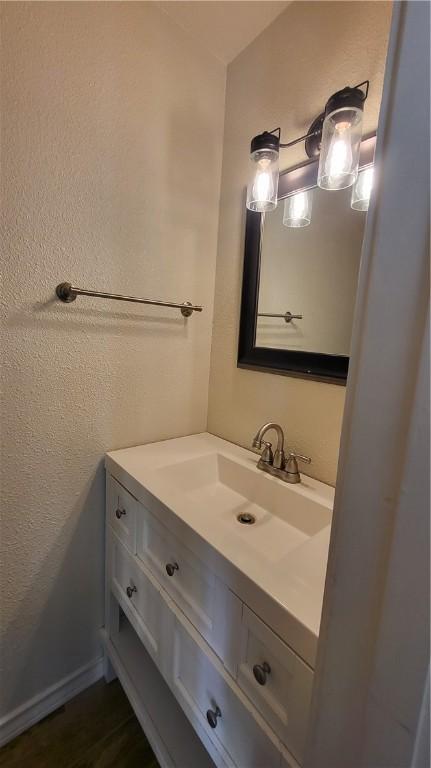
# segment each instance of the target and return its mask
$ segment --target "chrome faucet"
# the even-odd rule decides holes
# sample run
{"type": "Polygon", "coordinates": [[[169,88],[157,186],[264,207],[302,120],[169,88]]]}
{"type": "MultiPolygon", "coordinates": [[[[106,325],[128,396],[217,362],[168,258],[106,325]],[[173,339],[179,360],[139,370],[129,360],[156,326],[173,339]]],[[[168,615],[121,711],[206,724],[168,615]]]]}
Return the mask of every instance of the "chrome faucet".
{"type": "Polygon", "coordinates": [[[289,452],[287,458],[284,451],[284,434],[282,428],[274,422],[270,422],[265,424],[259,429],[252,442],[253,447],[259,450],[264,446],[259,460],[256,467],[286,482],[293,483],[297,483],[301,481],[300,475],[297,462],[298,459],[308,464],[312,462],[310,458],[293,452],[289,452]],[[264,434],[273,428],[277,435],[277,447],[273,454],[272,444],[263,440],[264,434]]]}

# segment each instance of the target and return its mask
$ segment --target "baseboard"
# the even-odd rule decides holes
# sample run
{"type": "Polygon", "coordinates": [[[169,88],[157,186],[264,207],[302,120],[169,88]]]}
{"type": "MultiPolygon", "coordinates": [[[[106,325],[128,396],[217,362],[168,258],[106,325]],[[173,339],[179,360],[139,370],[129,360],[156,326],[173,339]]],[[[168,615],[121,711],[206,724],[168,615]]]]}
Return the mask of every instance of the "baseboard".
{"type": "Polygon", "coordinates": [[[26,730],[95,682],[103,675],[103,657],[100,657],[79,669],[48,688],[8,714],[0,720],[0,747],[4,745],[21,733],[26,730]]]}

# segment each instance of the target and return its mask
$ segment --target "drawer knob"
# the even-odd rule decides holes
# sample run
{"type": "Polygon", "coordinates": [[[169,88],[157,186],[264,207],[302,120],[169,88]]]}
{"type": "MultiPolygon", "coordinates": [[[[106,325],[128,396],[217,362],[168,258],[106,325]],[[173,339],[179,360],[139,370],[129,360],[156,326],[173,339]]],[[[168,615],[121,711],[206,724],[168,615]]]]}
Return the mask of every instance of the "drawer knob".
{"type": "Polygon", "coordinates": [[[215,710],[208,709],[206,714],[207,720],[211,728],[216,728],[218,718],[221,717],[221,712],[220,708],[216,705],[215,710]]]}
{"type": "Polygon", "coordinates": [[[117,508],[115,512],[116,517],[120,520],[122,516],[125,516],[126,514],[126,510],[124,509],[117,508]]]}
{"type": "Polygon", "coordinates": [[[179,570],[179,567],[177,563],[175,561],[174,563],[170,563],[166,564],[166,570],[167,574],[171,577],[173,576],[176,570],[179,570]]]}
{"type": "Polygon", "coordinates": [[[128,586],[126,589],[127,596],[130,598],[132,598],[133,593],[137,592],[137,589],[135,585],[131,586],[128,586]]]}
{"type": "Polygon", "coordinates": [[[267,679],[267,675],[271,674],[271,668],[267,662],[263,662],[262,665],[257,664],[253,666],[253,673],[256,680],[258,684],[262,685],[262,686],[266,684],[267,679]]]}

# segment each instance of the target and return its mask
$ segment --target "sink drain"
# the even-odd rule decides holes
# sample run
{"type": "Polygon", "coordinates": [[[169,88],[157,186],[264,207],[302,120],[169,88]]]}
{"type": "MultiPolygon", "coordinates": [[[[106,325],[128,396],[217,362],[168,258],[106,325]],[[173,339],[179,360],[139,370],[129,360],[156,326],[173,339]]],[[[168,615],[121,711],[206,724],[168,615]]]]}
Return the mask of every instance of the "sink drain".
{"type": "Polygon", "coordinates": [[[241,513],[237,516],[237,520],[242,524],[250,525],[255,523],[255,518],[252,514],[248,513],[241,513]]]}

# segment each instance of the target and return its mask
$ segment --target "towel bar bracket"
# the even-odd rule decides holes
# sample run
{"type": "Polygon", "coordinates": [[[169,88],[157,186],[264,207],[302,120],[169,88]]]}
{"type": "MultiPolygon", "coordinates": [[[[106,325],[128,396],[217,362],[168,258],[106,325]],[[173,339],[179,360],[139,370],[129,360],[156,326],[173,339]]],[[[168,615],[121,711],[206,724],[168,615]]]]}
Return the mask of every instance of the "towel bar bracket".
{"type": "Polygon", "coordinates": [[[64,282],[59,284],[56,288],[56,293],[58,298],[62,301],[66,303],[72,302],[76,300],[76,294],[71,291],[72,285],[68,282],[64,282]]]}

